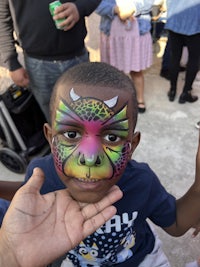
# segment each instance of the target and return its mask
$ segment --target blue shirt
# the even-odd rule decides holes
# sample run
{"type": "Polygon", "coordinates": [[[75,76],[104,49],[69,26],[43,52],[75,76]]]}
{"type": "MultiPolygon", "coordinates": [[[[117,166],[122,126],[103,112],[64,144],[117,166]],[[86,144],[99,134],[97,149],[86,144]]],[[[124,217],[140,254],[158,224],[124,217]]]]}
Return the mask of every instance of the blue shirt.
{"type": "Polygon", "coordinates": [[[177,0],[179,1],[171,0],[167,0],[167,20],[165,28],[174,32],[177,33],[190,36],[195,34],[200,33],[200,1],[198,0],[177,0]]]}
{"type": "MultiPolygon", "coordinates": [[[[66,254],[76,267],[99,266],[111,266],[115,265],[123,267],[137,267],[147,254],[151,252],[154,246],[155,238],[146,220],[148,218],[157,225],[161,227],[167,227],[173,224],[176,219],[176,202],[174,197],[166,191],[159,181],[157,177],[147,164],[143,163],[138,163],[133,160],[128,163],[124,173],[118,183],[118,185],[123,192],[123,198],[116,203],[117,213],[112,219],[107,222],[99,229],[80,243],[77,247],[66,254]]],[[[41,158],[35,158],[30,164],[27,171],[26,180],[31,176],[34,167],[39,167],[44,170],[45,180],[41,190],[43,194],[48,192],[65,188],[64,184],[60,180],[55,170],[52,155],[41,158]]],[[[57,263],[50,266],[61,266],[57,263]]]]}
{"type": "Polygon", "coordinates": [[[5,199],[0,199],[0,228],[5,214],[10,204],[10,201],[4,200],[5,199]]]}

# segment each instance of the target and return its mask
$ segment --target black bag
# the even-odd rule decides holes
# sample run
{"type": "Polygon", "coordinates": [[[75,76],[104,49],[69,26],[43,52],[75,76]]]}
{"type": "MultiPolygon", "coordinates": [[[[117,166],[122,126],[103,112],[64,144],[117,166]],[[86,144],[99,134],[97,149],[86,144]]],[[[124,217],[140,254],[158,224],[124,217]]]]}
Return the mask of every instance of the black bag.
{"type": "MultiPolygon", "coordinates": [[[[40,148],[46,144],[47,142],[44,136],[43,131],[43,125],[46,121],[44,116],[39,106],[34,97],[28,88],[23,88],[13,84],[6,90],[7,91],[0,96],[8,110],[11,117],[23,140],[27,147],[35,147],[40,148]]],[[[3,131],[0,128],[0,137],[3,141],[5,138],[3,131]]],[[[13,129],[9,129],[14,139],[15,132],[14,134],[13,129]]],[[[16,149],[18,149],[18,145],[16,143],[16,149]]]]}

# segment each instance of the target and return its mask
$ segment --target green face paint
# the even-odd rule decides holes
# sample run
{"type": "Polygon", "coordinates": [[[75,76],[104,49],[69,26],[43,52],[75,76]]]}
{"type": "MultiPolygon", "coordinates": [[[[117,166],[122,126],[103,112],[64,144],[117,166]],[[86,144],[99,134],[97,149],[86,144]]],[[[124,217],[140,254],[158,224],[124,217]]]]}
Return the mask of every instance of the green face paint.
{"type": "Polygon", "coordinates": [[[87,97],[89,98],[79,98],[71,102],[70,105],[63,100],[60,100],[58,107],[56,111],[56,115],[54,127],[58,133],[53,139],[53,154],[57,170],[67,176],[81,179],[82,181],[90,179],[92,181],[115,178],[121,174],[125,168],[130,154],[130,145],[128,141],[128,130],[129,126],[127,116],[127,105],[117,112],[114,112],[112,108],[108,105],[115,103],[116,105],[117,97],[105,102],[97,99],[87,97]]]}

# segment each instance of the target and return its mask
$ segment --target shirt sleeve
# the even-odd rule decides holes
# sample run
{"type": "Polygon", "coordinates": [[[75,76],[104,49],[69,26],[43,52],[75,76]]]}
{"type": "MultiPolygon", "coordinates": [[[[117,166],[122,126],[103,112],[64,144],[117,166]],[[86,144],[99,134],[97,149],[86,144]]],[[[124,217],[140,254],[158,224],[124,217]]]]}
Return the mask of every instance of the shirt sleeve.
{"type": "Polygon", "coordinates": [[[116,5],[112,5],[114,4],[106,0],[102,0],[100,4],[95,11],[98,15],[102,16],[106,16],[110,18],[111,19],[115,18],[114,17],[114,11],[113,13],[114,7],[116,5]]]}
{"type": "Polygon", "coordinates": [[[135,15],[136,16],[143,14],[146,14],[150,12],[151,11],[154,0],[136,0],[135,3],[136,10],[135,15]]]}
{"type": "Polygon", "coordinates": [[[100,4],[101,0],[78,0],[76,1],[75,2],[75,3],[79,12],[80,17],[83,17],[88,16],[96,9],[99,4],[100,4]]]}
{"type": "Polygon", "coordinates": [[[153,180],[152,181],[151,189],[150,193],[149,198],[151,204],[148,207],[148,211],[149,215],[148,216],[151,221],[157,225],[163,228],[164,227],[168,227],[172,225],[176,220],[176,201],[175,197],[168,192],[166,190],[160,182],[156,175],[155,175],[153,180]]]}
{"type": "Polygon", "coordinates": [[[4,199],[0,199],[0,227],[1,227],[2,222],[6,212],[9,207],[10,203],[10,201],[4,199]]]}
{"type": "Polygon", "coordinates": [[[14,35],[13,36],[14,31],[12,18],[10,8],[8,1],[9,0],[1,0],[0,3],[0,50],[1,60],[4,66],[11,71],[13,71],[21,67],[21,65],[18,60],[18,55],[16,51],[14,35]]]}

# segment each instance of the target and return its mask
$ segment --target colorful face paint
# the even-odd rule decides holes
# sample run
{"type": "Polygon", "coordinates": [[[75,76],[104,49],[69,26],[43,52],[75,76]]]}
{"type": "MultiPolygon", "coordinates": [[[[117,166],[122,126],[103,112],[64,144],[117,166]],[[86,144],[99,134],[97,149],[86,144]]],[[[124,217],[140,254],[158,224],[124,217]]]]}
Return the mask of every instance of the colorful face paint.
{"type": "Polygon", "coordinates": [[[72,102],[69,104],[62,99],[60,101],[57,108],[56,113],[54,128],[58,133],[53,137],[53,151],[55,164],[58,171],[69,177],[79,178],[84,181],[85,180],[96,181],[102,179],[110,179],[120,175],[126,166],[130,152],[130,144],[127,140],[128,136],[128,128],[129,128],[127,116],[127,104],[122,109],[115,113],[111,107],[115,106],[118,98],[116,97],[104,102],[98,99],[86,97],[85,99],[78,96],[72,90],[71,94],[72,102]]]}

